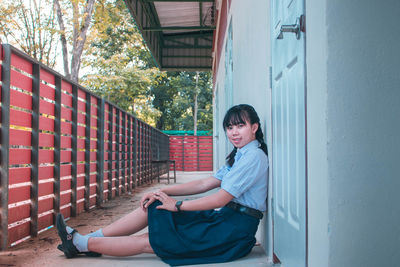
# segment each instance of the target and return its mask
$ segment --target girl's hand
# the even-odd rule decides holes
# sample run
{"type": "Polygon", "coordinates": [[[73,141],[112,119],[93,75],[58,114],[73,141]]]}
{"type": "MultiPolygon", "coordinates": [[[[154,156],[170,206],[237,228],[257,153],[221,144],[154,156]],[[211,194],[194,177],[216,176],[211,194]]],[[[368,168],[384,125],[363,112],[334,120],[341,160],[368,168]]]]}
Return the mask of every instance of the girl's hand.
{"type": "Polygon", "coordinates": [[[157,206],[157,209],[163,209],[175,212],[177,211],[177,209],[175,205],[177,201],[173,198],[168,196],[168,195],[161,191],[157,192],[156,192],[154,197],[161,202],[162,202],[162,205],[157,206]]]}
{"type": "Polygon", "coordinates": [[[150,192],[143,195],[140,201],[140,205],[143,210],[147,209],[149,205],[150,205],[156,200],[155,195],[158,194],[159,191],[155,191],[157,192],[150,192]]]}

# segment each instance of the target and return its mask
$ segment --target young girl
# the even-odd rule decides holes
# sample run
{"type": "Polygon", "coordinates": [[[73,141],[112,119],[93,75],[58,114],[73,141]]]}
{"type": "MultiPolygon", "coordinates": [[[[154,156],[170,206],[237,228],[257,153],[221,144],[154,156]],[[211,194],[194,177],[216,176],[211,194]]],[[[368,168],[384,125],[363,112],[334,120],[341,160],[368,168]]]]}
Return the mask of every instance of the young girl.
{"type": "Polygon", "coordinates": [[[115,256],[128,256],[143,253],[155,253],[166,263],[174,266],[179,265],[225,262],[235,260],[248,254],[256,242],[255,235],[260,220],[266,208],[268,177],[268,168],[267,147],[263,140],[263,136],[258,115],[251,105],[241,104],[230,108],[224,118],[223,125],[229,140],[235,148],[227,157],[227,164],[218,170],[214,176],[183,184],[170,186],[155,192],[148,193],[143,196],[140,203],[141,207],[102,229],[85,236],[81,235],[66,225],[61,214],[57,216],[56,224],[58,233],[62,241],[61,249],[68,259],[82,253],[91,256],[99,256],[103,254],[115,256]],[[170,196],[192,195],[208,191],[215,188],[220,188],[216,193],[190,201],[178,201],[170,196]],[[148,225],[148,233],[140,235],[132,235],[146,227],[148,225]]]}

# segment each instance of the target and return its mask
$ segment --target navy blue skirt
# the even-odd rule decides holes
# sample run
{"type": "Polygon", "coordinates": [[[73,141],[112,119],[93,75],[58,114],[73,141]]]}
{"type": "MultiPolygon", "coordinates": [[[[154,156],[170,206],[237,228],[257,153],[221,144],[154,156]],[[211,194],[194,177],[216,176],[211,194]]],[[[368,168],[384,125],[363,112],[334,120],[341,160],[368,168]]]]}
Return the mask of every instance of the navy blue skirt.
{"type": "Polygon", "coordinates": [[[164,262],[172,266],[195,264],[200,264],[226,262],[240,258],[248,254],[252,249],[256,241],[255,236],[258,226],[260,220],[226,207],[219,210],[172,212],[155,208],[162,203],[157,201],[148,207],[148,217],[149,237],[150,243],[156,255],[160,257],[164,262]]]}

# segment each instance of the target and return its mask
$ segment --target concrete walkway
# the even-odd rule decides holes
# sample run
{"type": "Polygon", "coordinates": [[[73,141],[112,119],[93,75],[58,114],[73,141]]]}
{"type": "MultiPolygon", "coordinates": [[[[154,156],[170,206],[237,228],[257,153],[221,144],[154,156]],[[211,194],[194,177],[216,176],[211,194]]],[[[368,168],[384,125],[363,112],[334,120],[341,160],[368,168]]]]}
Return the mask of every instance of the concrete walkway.
{"type": "MultiPolygon", "coordinates": [[[[57,261],[57,267],[69,267],[92,266],[97,266],[101,267],[105,266],[128,267],[136,266],[145,267],[162,267],[169,266],[161,261],[158,257],[153,254],[143,254],[141,255],[121,258],[117,257],[103,256],[100,258],[89,258],[85,257],[77,258],[70,259],[68,260],[63,257],[58,263],[57,261]]],[[[255,247],[251,253],[251,254],[243,258],[233,262],[215,264],[195,265],[198,266],[215,266],[236,267],[245,266],[249,267],[258,266],[272,267],[273,265],[269,263],[262,248],[260,247],[255,247]]]]}
{"type": "MultiPolygon", "coordinates": [[[[118,267],[127,266],[148,266],[169,266],[164,263],[154,254],[145,254],[129,257],[119,257],[103,256],[99,258],[78,257],[71,259],[66,259],[63,254],[56,249],[56,245],[59,241],[55,229],[50,229],[35,239],[28,240],[13,248],[8,251],[0,252],[0,266],[49,266],[66,267],[89,266],[114,266],[118,267]],[[41,244],[39,240],[47,240],[52,240],[51,244],[41,244]],[[32,254],[32,249],[37,252],[32,254]]],[[[118,216],[122,216],[137,205],[140,198],[143,193],[167,186],[167,181],[162,179],[160,183],[154,182],[150,185],[140,188],[132,194],[134,196],[120,196],[126,199],[116,203],[111,200],[109,204],[105,203],[105,209],[114,209],[118,206],[128,205],[128,208],[119,212],[118,216]]],[[[216,264],[196,265],[199,266],[264,266],[269,267],[274,266],[266,256],[264,250],[259,246],[255,246],[249,255],[236,261],[227,263],[216,264]]],[[[91,227],[103,226],[94,222],[101,221],[102,216],[113,217],[109,220],[114,221],[117,216],[97,210],[82,214],[67,223],[76,228],[83,233],[87,232],[89,228],[85,228],[87,223],[91,225],[86,227],[91,227]]],[[[184,183],[192,180],[209,176],[211,172],[177,172],[177,183],[184,183]]],[[[185,200],[189,197],[181,197],[185,200]]],[[[146,228],[141,232],[147,232],[146,228]]]]}

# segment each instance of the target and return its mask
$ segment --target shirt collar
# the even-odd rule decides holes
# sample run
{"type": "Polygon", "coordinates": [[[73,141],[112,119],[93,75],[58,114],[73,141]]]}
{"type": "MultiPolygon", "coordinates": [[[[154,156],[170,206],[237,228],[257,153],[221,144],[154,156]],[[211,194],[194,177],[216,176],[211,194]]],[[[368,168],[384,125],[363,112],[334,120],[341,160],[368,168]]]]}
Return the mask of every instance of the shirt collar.
{"type": "Polygon", "coordinates": [[[254,140],[250,142],[244,146],[245,147],[239,148],[237,149],[237,153],[243,154],[244,153],[248,150],[253,148],[257,148],[259,147],[259,143],[258,140],[254,140]]]}

